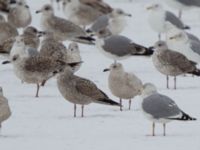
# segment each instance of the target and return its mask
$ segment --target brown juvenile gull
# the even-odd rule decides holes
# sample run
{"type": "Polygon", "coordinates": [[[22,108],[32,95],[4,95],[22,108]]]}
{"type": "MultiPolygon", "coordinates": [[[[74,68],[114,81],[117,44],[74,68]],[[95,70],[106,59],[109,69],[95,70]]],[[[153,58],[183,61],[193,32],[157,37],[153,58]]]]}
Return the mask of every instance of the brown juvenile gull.
{"type": "MultiPolygon", "coordinates": [[[[16,28],[12,25],[10,23],[6,22],[5,18],[1,15],[0,16],[0,34],[1,32],[0,37],[0,45],[1,45],[5,42],[11,38],[15,38],[18,34],[18,32],[16,28]]],[[[0,46],[0,53],[9,53],[9,50],[5,49],[0,46]]]]}
{"type": "Polygon", "coordinates": [[[141,96],[143,100],[142,101],[142,110],[144,114],[147,119],[153,122],[152,127],[152,136],[155,136],[155,123],[162,123],[163,125],[163,136],[166,136],[166,123],[170,123],[169,122],[174,120],[181,121],[192,121],[197,119],[191,117],[180,109],[174,101],[169,97],[158,93],[156,88],[153,84],[149,83],[145,83],[147,84],[144,84],[142,94],[141,96]]]}
{"type": "Polygon", "coordinates": [[[10,8],[10,10],[8,14],[8,22],[17,28],[24,28],[31,24],[32,18],[31,13],[29,7],[25,2],[26,1],[21,0],[19,1],[17,1],[17,2],[14,6],[10,8]]]}
{"type": "Polygon", "coordinates": [[[83,43],[88,44],[94,44],[94,39],[91,37],[87,36],[86,32],[80,27],[77,25],[68,20],[58,17],[54,15],[54,11],[51,5],[47,4],[43,6],[41,10],[36,11],[36,13],[42,13],[41,22],[41,24],[42,30],[46,31],[50,31],[53,32],[56,39],[56,40],[61,41],[69,40],[83,43]]]}
{"type": "Polygon", "coordinates": [[[109,12],[104,12],[98,9],[97,9],[91,5],[87,5],[90,3],[90,4],[94,4],[90,2],[86,3],[85,3],[78,0],[63,0],[63,3],[62,1],[64,15],[71,21],[76,24],[84,27],[84,28],[88,25],[92,24],[97,18],[103,15],[108,13],[109,12]]]}
{"type": "Polygon", "coordinates": [[[71,67],[67,66],[64,70],[60,72],[57,78],[57,85],[60,92],[65,99],[74,104],[74,117],[76,117],[76,106],[77,104],[81,105],[82,111],[82,115],[80,116],[84,117],[84,105],[87,105],[91,103],[98,103],[108,105],[116,106],[120,106],[120,104],[112,100],[102,91],[91,81],[87,79],[83,78],[80,77],[73,74],[73,71],[71,67]]]}
{"type": "Polygon", "coordinates": [[[17,54],[13,56],[10,61],[4,61],[3,64],[12,63],[14,68],[14,72],[17,77],[24,82],[31,84],[35,84],[37,85],[37,89],[35,97],[39,97],[38,96],[40,85],[43,81],[48,79],[52,77],[61,69],[67,64],[59,60],[54,61],[56,60],[49,58],[51,57],[37,56],[28,57],[26,56],[21,56],[18,54],[17,54]]]}
{"type": "Polygon", "coordinates": [[[159,41],[155,43],[154,48],[156,49],[152,57],[153,63],[157,70],[161,73],[167,76],[167,88],[169,88],[169,76],[174,76],[174,89],[176,89],[176,76],[186,74],[191,74],[195,75],[200,76],[200,70],[195,66],[197,65],[196,63],[191,61],[186,57],[182,54],[178,52],[168,49],[166,42],[162,41],[159,41]]]}
{"type": "Polygon", "coordinates": [[[0,129],[2,126],[2,122],[3,122],[8,119],[11,115],[11,111],[9,106],[8,101],[6,97],[4,97],[3,92],[3,90],[1,86],[0,89],[0,129]]]}
{"type": "MultiPolygon", "coordinates": [[[[129,100],[129,111],[131,108],[131,99],[132,99],[140,94],[141,94],[141,90],[143,85],[142,86],[142,81],[135,75],[132,73],[125,72],[122,64],[120,63],[115,63],[117,64],[112,64],[109,69],[104,69],[104,72],[109,71],[110,71],[109,77],[108,80],[109,89],[111,90],[112,94],[120,99],[120,103],[122,107],[122,98],[123,99],[129,100]]],[[[121,106],[120,109],[122,112],[122,108],[121,106]]]]}
{"type": "MultiPolygon", "coordinates": [[[[77,62],[81,62],[82,60],[80,53],[79,47],[77,43],[73,42],[69,44],[67,51],[67,62],[70,63],[77,62]]],[[[82,64],[78,65],[74,68],[73,69],[74,72],[78,71],[80,69],[81,65],[82,64]]]]}

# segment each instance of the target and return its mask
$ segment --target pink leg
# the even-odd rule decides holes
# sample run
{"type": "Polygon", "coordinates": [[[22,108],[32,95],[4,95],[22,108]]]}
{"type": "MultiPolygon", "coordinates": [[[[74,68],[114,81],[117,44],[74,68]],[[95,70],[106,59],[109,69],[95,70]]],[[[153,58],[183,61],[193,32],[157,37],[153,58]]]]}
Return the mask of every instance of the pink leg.
{"type": "Polygon", "coordinates": [[[74,104],[74,117],[76,117],[76,108],[77,110],[76,104],[74,104]]]}
{"type": "Polygon", "coordinates": [[[81,108],[82,112],[81,117],[84,117],[84,105],[82,105],[81,108]]]}

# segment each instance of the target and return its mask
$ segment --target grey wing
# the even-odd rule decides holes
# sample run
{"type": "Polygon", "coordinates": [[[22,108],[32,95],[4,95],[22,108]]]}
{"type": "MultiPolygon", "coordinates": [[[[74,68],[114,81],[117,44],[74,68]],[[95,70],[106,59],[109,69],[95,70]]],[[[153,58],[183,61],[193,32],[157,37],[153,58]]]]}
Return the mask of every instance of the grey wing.
{"type": "Polygon", "coordinates": [[[192,6],[200,7],[200,1],[198,0],[176,0],[179,2],[185,5],[192,6]]]}
{"type": "Polygon", "coordinates": [[[156,93],[144,99],[142,105],[143,110],[147,113],[151,115],[155,118],[157,119],[164,118],[168,118],[173,117],[180,114],[181,112],[181,110],[179,108],[172,99],[164,95],[163,95],[156,93]]]}
{"type": "Polygon", "coordinates": [[[200,42],[194,41],[190,41],[190,46],[191,50],[199,55],[200,55],[200,42]]]}
{"type": "Polygon", "coordinates": [[[165,20],[171,23],[177,27],[177,28],[184,29],[184,25],[181,20],[172,13],[168,11],[166,11],[166,16],[165,20]]]}
{"type": "Polygon", "coordinates": [[[105,43],[104,42],[103,48],[104,50],[110,53],[112,53],[118,56],[122,56],[131,55],[131,51],[132,49],[131,42],[133,42],[129,39],[123,36],[116,35],[112,35],[114,36],[111,36],[105,39],[104,41],[105,43]]]}
{"type": "Polygon", "coordinates": [[[98,17],[96,21],[94,23],[91,28],[92,31],[97,32],[101,30],[106,28],[107,27],[109,23],[109,19],[108,15],[103,15],[99,17],[98,17]]]}
{"type": "Polygon", "coordinates": [[[189,39],[197,42],[200,42],[200,39],[196,36],[190,33],[186,33],[189,39]]]}

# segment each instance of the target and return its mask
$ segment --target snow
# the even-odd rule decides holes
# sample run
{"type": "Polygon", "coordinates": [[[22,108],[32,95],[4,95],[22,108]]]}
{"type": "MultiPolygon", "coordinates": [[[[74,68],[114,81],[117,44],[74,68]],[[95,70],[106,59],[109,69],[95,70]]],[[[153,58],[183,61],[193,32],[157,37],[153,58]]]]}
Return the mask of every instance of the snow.
{"type": "MultiPolygon", "coordinates": [[[[91,104],[85,107],[85,118],[78,117],[73,119],[73,105],[65,100],[58,91],[56,84],[56,79],[51,79],[44,88],[41,88],[40,94],[40,98],[35,98],[36,85],[22,84],[20,80],[16,78],[10,65],[0,65],[0,84],[4,90],[4,95],[8,98],[12,111],[12,117],[4,123],[1,131],[0,142],[0,150],[42,150],[46,149],[51,150],[80,150],[102,150],[106,149],[113,150],[130,149],[147,150],[155,150],[159,149],[166,150],[174,149],[179,150],[200,150],[200,125],[199,121],[189,122],[179,122],[175,121],[171,123],[167,124],[167,137],[162,137],[162,125],[156,125],[156,134],[159,136],[153,137],[149,136],[151,133],[151,123],[143,115],[140,109],[141,98],[137,97],[133,100],[131,112],[127,110],[128,106],[128,102],[124,101],[124,111],[120,113],[119,108],[94,104],[91,104]]],[[[200,118],[199,107],[200,103],[199,99],[200,95],[200,78],[188,76],[186,77],[178,77],[178,90],[169,89],[168,91],[165,87],[166,84],[165,77],[156,71],[151,61],[151,58],[143,57],[133,57],[125,60],[120,61],[128,71],[133,72],[145,82],[152,82],[157,86],[160,92],[169,96],[175,100],[179,107],[183,109],[186,113],[190,114],[194,117],[200,118]]],[[[128,20],[128,25],[123,34],[130,38],[135,42],[148,46],[152,46],[157,40],[157,33],[153,32],[149,26],[147,18],[148,15],[145,7],[151,4],[151,0],[138,0],[131,3],[126,2],[122,3],[111,0],[109,2],[114,7],[118,7],[122,8],[134,16],[128,20]]],[[[103,69],[107,68],[113,61],[105,57],[93,46],[80,45],[80,50],[84,62],[80,70],[77,74],[93,81],[114,100],[119,101],[109,91],[107,82],[108,74],[103,72],[103,69]]],[[[192,27],[191,32],[200,37],[199,27],[200,25],[197,10],[184,12],[184,21],[192,27]]],[[[39,27],[40,15],[36,15],[34,12],[42,6],[48,0],[28,0],[33,14],[33,25],[39,27]]],[[[6,59],[0,56],[0,62],[6,59]]],[[[171,81],[171,87],[173,87],[173,78],[171,81]]],[[[63,16],[61,11],[56,13],[63,16]]],[[[80,115],[80,107],[78,113],[80,115]]]]}

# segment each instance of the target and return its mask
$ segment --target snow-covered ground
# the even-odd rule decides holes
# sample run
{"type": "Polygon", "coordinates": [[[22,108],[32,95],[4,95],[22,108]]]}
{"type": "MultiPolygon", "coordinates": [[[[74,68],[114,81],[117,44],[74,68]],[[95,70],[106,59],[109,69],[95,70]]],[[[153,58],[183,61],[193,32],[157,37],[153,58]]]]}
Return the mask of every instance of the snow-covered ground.
{"type": "MultiPolygon", "coordinates": [[[[140,109],[140,98],[136,97],[133,102],[131,111],[127,111],[128,103],[124,102],[125,111],[120,112],[118,108],[100,105],[92,104],[85,107],[85,118],[73,118],[73,105],[65,100],[60,94],[56,85],[56,78],[49,81],[45,87],[40,90],[40,98],[34,98],[36,87],[35,85],[22,84],[14,75],[11,66],[7,65],[6,66],[0,65],[0,84],[4,89],[4,94],[9,100],[12,111],[12,117],[7,121],[3,125],[0,137],[0,150],[81,150],[119,150],[123,149],[150,150],[155,150],[159,149],[166,150],[200,150],[200,125],[199,121],[191,122],[174,122],[167,125],[167,137],[162,137],[162,125],[157,125],[156,132],[158,136],[154,137],[148,136],[151,132],[151,123],[145,119],[140,109]]],[[[200,118],[200,79],[197,77],[178,77],[178,90],[166,90],[165,85],[165,77],[156,71],[153,66],[150,58],[140,57],[133,57],[126,60],[121,61],[128,71],[133,72],[141,78],[143,82],[152,82],[157,86],[160,92],[173,98],[184,111],[195,117],[200,118]]],[[[150,47],[157,39],[157,35],[149,28],[147,20],[147,13],[145,9],[151,2],[151,0],[139,0],[129,3],[113,2],[114,0],[107,1],[114,7],[118,7],[122,8],[134,16],[128,21],[128,25],[123,34],[131,38],[136,42],[150,47]]],[[[108,73],[103,73],[103,69],[109,66],[112,62],[112,60],[105,58],[95,47],[83,45],[80,45],[81,53],[84,62],[81,69],[77,74],[93,81],[114,100],[119,101],[110,92],[107,85],[108,73]]],[[[189,11],[184,14],[184,21],[192,27],[191,32],[200,37],[200,24],[199,11],[189,11]]],[[[40,15],[36,15],[34,12],[42,6],[48,0],[28,0],[33,13],[33,24],[39,28],[40,15]]],[[[57,12],[57,14],[62,15],[62,12],[57,12]]],[[[4,60],[2,56],[0,61],[4,60]]]]}

